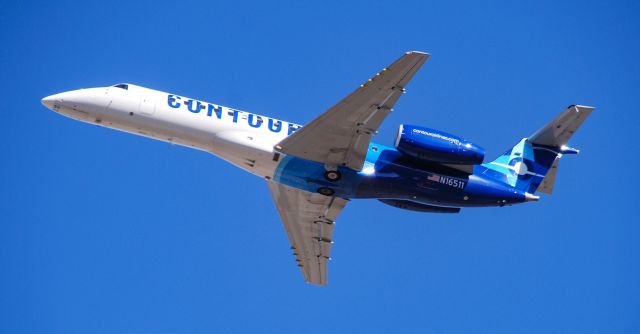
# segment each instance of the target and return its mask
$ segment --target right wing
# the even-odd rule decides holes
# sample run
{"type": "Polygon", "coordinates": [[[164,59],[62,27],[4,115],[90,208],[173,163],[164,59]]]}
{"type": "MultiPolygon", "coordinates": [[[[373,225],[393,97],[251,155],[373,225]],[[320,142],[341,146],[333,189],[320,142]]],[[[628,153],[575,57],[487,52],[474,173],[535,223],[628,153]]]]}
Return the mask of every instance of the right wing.
{"type": "Polygon", "coordinates": [[[330,253],[333,242],[333,233],[335,220],[348,201],[338,197],[331,197],[294,188],[269,180],[268,185],[273,197],[289,239],[293,253],[306,281],[318,285],[327,285],[327,263],[330,257],[330,253]]]}

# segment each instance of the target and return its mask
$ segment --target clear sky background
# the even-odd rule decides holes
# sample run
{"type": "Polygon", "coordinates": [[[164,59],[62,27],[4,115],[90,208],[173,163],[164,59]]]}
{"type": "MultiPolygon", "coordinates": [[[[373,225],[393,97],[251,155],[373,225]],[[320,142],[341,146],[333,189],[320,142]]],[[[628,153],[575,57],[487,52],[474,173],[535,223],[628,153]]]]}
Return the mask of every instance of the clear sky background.
{"type": "Polygon", "coordinates": [[[337,333],[341,332],[498,333],[638,333],[640,329],[640,221],[637,216],[640,61],[640,7],[636,1],[537,1],[515,4],[509,1],[306,2],[82,1],[1,1],[0,6],[0,160],[0,333],[209,333],[220,332],[337,333]],[[458,215],[424,214],[394,209],[376,201],[352,201],[338,220],[327,289],[305,284],[290,252],[288,241],[265,182],[209,154],[70,120],[46,109],[39,101],[44,96],[68,90],[129,82],[303,124],[320,114],[407,50],[427,51],[432,54],[374,140],[390,145],[399,123],[419,124],[457,134],[485,146],[491,159],[539,128],[570,104],[594,105],[596,110],[570,142],[583,153],[562,159],[553,196],[515,207],[464,210],[458,215]]]}

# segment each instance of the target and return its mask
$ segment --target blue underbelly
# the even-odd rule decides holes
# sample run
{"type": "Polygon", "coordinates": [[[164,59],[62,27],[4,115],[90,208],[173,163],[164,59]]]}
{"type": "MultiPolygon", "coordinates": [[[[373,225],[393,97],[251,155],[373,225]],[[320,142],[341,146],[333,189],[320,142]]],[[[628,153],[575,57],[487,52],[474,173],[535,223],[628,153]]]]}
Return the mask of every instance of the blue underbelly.
{"type": "Polygon", "coordinates": [[[523,202],[523,196],[512,189],[508,185],[483,177],[481,173],[470,175],[443,167],[437,164],[416,163],[401,156],[397,151],[388,149],[368,155],[363,171],[359,172],[343,167],[337,168],[341,175],[340,180],[333,182],[325,179],[325,166],[320,163],[286,155],[281,161],[273,178],[277,182],[311,192],[317,192],[322,188],[331,189],[335,196],[350,199],[360,198],[387,199],[404,199],[432,205],[465,207],[472,206],[492,206],[523,202]]]}

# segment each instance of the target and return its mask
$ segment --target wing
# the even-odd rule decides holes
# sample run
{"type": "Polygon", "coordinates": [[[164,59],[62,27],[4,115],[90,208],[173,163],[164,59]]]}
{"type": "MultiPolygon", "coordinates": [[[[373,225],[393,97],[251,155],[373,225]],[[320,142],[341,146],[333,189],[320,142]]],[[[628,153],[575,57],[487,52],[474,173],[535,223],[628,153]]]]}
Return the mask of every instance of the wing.
{"type": "Polygon", "coordinates": [[[274,199],[290,242],[293,253],[306,281],[314,284],[326,286],[327,282],[327,264],[333,242],[332,237],[336,218],[348,201],[342,198],[326,196],[297,189],[270,181],[268,185],[274,199]]]}
{"type": "Polygon", "coordinates": [[[414,51],[408,52],[395,62],[362,85],[355,91],[311,122],[275,146],[276,150],[286,154],[335,166],[345,166],[358,171],[362,169],[371,138],[377,131],[382,122],[390,112],[398,99],[404,92],[404,88],[413,76],[427,59],[429,54],[414,51]]]}

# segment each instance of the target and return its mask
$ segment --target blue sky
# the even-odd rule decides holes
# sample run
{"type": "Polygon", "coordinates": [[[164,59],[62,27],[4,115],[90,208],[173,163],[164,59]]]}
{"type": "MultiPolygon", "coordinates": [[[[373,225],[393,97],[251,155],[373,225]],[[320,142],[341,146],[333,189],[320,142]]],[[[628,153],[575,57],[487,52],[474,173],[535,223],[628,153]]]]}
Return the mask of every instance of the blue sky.
{"type": "Polygon", "coordinates": [[[638,150],[640,81],[638,3],[630,1],[442,2],[231,2],[7,1],[0,3],[0,87],[4,98],[0,108],[0,190],[0,333],[96,333],[327,332],[528,333],[637,333],[640,329],[640,245],[636,205],[638,150]],[[43,96],[67,90],[129,82],[305,124],[409,49],[427,51],[433,55],[416,76],[375,140],[390,145],[399,123],[420,124],[460,135],[485,147],[491,159],[540,127],[570,104],[588,104],[597,108],[570,143],[583,153],[561,160],[554,196],[516,207],[464,210],[458,215],[422,214],[394,209],[376,201],[353,201],[341,215],[336,230],[328,289],[303,284],[265,182],[205,153],[74,121],[49,111],[39,103],[43,96]]]}

